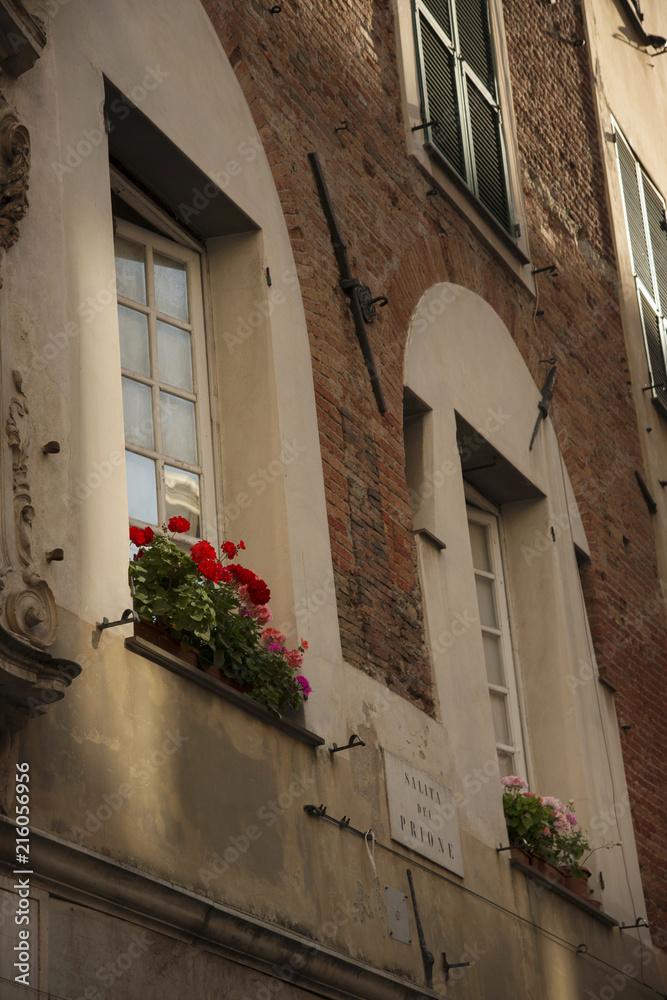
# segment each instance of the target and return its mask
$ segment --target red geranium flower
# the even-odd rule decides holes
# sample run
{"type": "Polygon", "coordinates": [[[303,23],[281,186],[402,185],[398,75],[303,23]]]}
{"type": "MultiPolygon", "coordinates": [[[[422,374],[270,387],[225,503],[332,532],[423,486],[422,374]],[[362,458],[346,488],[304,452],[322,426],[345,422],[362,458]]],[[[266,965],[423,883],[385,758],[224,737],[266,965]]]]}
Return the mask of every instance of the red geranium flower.
{"type": "Polygon", "coordinates": [[[232,576],[240,585],[249,584],[257,580],[256,574],[252,571],[238,564],[231,564],[228,568],[232,576]]]}
{"type": "Polygon", "coordinates": [[[205,559],[199,563],[199,571],[204,577],[213,582],[216,583],[220,581],[223,575],[224,570],[222,565],[219,561],[212,559],[205,559]]]}
{"type": "Polygon", "coordinates": [[[225,541],[222,546],[222,550],[226,556],[230,559],[235,559],[237,552],[237,546],[230,541],[225,541]]]}
{"type": "Polygon", "coordinates": [[[241,540],[238,545],[238,548],[245,551],[246,547],[243,541],[241,540]]]}
{"type": "Polygon", "coordinates": [[[212,545],[207,540],[201,540],[191,547],[191,556],[194,562],[198,564],[205,560],[216,560],[216,552],[212,545]]]}
{"type": "Polygon", "coordinates": [[[169,519],[168,525],[169,531],[176,533],[184,533],[190,531],[190,522],[186,519],[180,516],[174,516],[169,519]]]}
{"type": "Polygon", "coordinates": [[[129,536],[132,543],[138,546],[145,545],[146,539],[144,531],[134,526],[130,526],[129,532],[129,536]]]}
{"type": "Polygon", "coordinates": [[[145,542],[145,544],[150,544],[154,538],[154,534],[153,530],[149,525],[143,531],[145,542]]]}
{"type": "Polygon", "coordinates": [[[143,555],[145,550],[143,548],[138,550],[138,552],[134,554],[133,559],[135,562],[140,560],[140,559],[143,555]]]}
{"type": "Polygon", "coordinates": [[[248,596],[254,605],[264,605],[268,603],[270,599],[270,591],[263,580],[258,579],[247,584],[248,596]]]}

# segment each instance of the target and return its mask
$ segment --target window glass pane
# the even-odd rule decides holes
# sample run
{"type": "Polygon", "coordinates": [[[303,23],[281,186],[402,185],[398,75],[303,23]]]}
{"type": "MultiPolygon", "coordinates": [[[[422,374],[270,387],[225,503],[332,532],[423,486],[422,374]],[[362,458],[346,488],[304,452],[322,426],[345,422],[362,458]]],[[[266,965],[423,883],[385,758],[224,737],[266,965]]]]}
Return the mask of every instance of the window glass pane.
{"type": "Polygon", "coordinates": [[[475,579],[480,617],[481,624],[486,626],[498,628],[496,613],[494,595],[494,581],[476,575],[475,579]]]}
{"type": "Polygon", "coordinates": [[[487,678],[490,684],[501,686],[505,686],[505,682],[500,644],[500,637],[482,633],[487,678]]]}
{"type": "Polygon", "coordinates": [[[175,317],[183,321],[187,322],[189,318],[186,273],[186,265],[155,252],[154,257],[154,277],[156,306],[159,311],[175,317]]]}
{"type": "Polygon", "coordinates": [[[146,376],[150,376],[150,367],[149,344],[147,315],[122,305],[118,305],[118,312],[120,339],[121,363],[122,367],[146,376]]]}
{"type": "Polygon", "coordinates": [[[161,410],[163,453],[191,464],[197,464],[197,448],[195,422],[195,404],[167,392],[160,392],[160,406],[161,410]]]}
{"type": "Polygon", "coordinates": [[[193,390],[192,362],[190,333],[158,320],[157,325],[158,360],[159,377],[160,381],[191,391],[193,390]]]}
{"type": "Polygon", "coordinates": [[[116,277],[118,294],[146,305],[145,258],[144,248],[121,237],[116,237],[115,242],[116,264],[116,277]]]}
{"type": "Polygon", "coordinates": [[[511,746],[510,732],[507,715],[507,696],[496,692],[491,691],[490,694],[493,720],[496,742],[511,746]]]}
{"type": "Polygon", "coordinates": [[[129,517],[150,524],[157,524],[158,519],[155,465],[153,460],[126,450],[126,467],[129,517]]]}
{"type": "Polygon", "coordinates": [[[491,572],[487,542],[487,533],[486,529],[483,525],[470,521],[469,528],[473,561],[474,568],[488,572],[491,572]]]}
{"type": "Polygon", "coordinates": [[[170,466],[164,465],[164,471],[166,498],[166,520],[174,516],[183,516],[190,522],[190,534],[196,537],[201,537],[200,499],[199,476],[170,466]]]}
{"type": "Polygon", "coordinates": [[[153,419],[152,412],[151,389],[147,386],[123,376],[122,380],[123,400],[123,408],[126,443],[150,449],[154,449],[153,419]]]}
{"type": "Polygon", "coordinates": [[[498,750],[497,752],[499,767],[499,777],[507,777],[514,774],[514,755],[498,750]]]}

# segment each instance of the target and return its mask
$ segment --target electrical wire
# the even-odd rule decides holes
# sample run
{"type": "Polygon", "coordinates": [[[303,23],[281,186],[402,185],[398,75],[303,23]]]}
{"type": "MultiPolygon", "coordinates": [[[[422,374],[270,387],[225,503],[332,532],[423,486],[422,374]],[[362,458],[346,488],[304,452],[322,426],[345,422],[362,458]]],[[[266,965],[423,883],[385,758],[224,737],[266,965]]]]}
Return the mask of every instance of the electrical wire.
{"type": "MultiPolygon", "coordinates": [[[[584,955],[604,965],[649,990],[663,1000],[667,1000],[667,995],[657,990],[645,982],[628,975],[624,971],[589,952],[580,952],[580,945],[576,945],[552,931],[523,916],[495,901],[455,881],[414,859],[407,856],[375,839],[375,846],[399,858],[405,863],[421,869],[463,892],[476,898],[490,905],[513,918],[532,927],[540,933],[575,953],[584,955]]],[[[324,819],[344,830],[364,839],[365,833],[352,827],[347,823],[342,823],[320,810],[325,807],[305,806],[304,810],[313,817],[324,819]]]]}
{"type": "MultiPolygon", "coordinates": [[[[618,802],[606,726],[601,704],[599,687],[596,683],[594,688],[596,704],[600,720],[600,727],[602,732],[612,794],[614,805],[618,802]]],[[[578,589],[579,600],[585,626],[586,642],[588,647],[590,662],[596,669],[596,677],[598,677],[596,656],[589,625],[588,616],[581,580],[578,589]]],[[[635,921],[639,920],[627,863],[626,852],[622,849],[621,854],[628,892],[635,921]]],[[[567,487],[565,477],[564,461],[559,449],[559,462],[566,507],[570,536],[574,538],[571,514],[567,500],[567,487]]],[[[551,411],[557,445],[558,445],[558,428],[556,416],[557,406],[553,398],[551,411]]],[[[615,808],[614,815],[619,841],[623,840],[615,808]]],[[[637,940],[641,945],[641,938],[637,928],[637,940]]],[[[650,988],[642,979],[642,984],[650,988]]]]}

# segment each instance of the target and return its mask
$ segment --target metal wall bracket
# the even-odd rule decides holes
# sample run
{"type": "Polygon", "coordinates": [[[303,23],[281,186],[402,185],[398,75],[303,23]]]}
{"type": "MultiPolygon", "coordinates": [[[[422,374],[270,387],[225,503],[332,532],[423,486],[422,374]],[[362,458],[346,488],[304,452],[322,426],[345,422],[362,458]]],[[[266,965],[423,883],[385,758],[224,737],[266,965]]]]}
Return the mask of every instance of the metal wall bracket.
{"type": "Polygon", "coordinates": [[[377,404],[380,413],[385,413],[387,410],[366,327],[367,320],[363,312],[359,297],[359,291],[363,287],[360,280],[352,275],[346,246],[340,230],[329,191],[322,170],[317,153],[311,151],[308,155],[314,175],[320,199],[329,230],[333,248],[339,269],[341,287],[349,293],[351,308],[358,338],[377,404]]]}
{"type": "Polygon", "coordinates": [[[108,628],[127,624],[131,621],[138,621],[139,619],[137,613],[132,609],[126,609],[119,620],[111,622],[105,616],[100,624],[100,622],[96,623],[96,627],[98,631],[101,631],[108,628]]]}
{"type": "Polygon", "coordinates": [[[378,303],[382,308],[388,304],[388,298],[385,296],[379,296],[372,298],[372,294],[367,285],[359,284],[357,291],[357,295],[365,321],[371,324],[377,317],[377,311],[374,304],[378,303]]]}
{"type": "Polygon", "coordinates": [[[338,752],[359,746],[365,746],[365,744],[357,734],[351,734],[349,743],[347,745],[339,747],[334,743],[332,748],[329,748],[329,751],[332,755],[338,752]]]}

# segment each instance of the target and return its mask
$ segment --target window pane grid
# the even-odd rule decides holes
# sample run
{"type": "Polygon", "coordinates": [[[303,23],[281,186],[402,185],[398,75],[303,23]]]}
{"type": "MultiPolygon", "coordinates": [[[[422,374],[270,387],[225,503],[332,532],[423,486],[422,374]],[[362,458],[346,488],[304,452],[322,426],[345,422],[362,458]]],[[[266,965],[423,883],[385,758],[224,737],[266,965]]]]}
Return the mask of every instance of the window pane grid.
{"type": "Polygon", "coordinates": [[[509,630],[509,622],[503,581],[497,520],[494,516],[470,508],[469,525],[471,552],[474,563],[485,563],[489,569],[473,569],[477,593],[481,635],[483,643],[484,661],[496,750],[503,768],[511,768],[506,773],[515,773],[517,766],[521,771],[523,754],[521,743],[521,732],[509,630]],[[489,621],[490,613],[496,618],[493,626],[489,621]]]}
{"type": "Polygon", "coordinates": [[[155,386],[159,390],[164,391],[188,401],[196,403],[198,398],[196,393],[185,390],[168,382],[162,382],[158,380],[126,368],[121,368],[121,376],[129,378],[140,383],[151,387],[155,386]]]}
{"type": "MultiPolygon", "coordinates": [[[[163,523],[174,514],[186,516],[191,523],[191,535],[198,537],[200,531],[203,470],[200,444],[197,381],[194,363],[194,330],[192,310],[191,266],[179,259],[179,254],[154,250],[148,239],[143,244],[145,293],[141,302],[122,294],[117,295],[120,309],[131,310],[146,319],[147,350],[132,345],[132,336],[136,337],[137,326],[130,318],[125,321],[125,342],[121,330],[121,351],[123,358],[140,368],[122,366],[130,517],[150,523],[163,523]],[[157,309],[155,270],[156,262],[160,267],[161,310],[157,309]],[[170,381],[160,378],[160,363],[170,381]],[[144,394],[147,389],[151,405],[144,394]]],[[[138,288],[137,265],[130,272],[121,255],[132,253],[130,264],[138,257],[138,242],[118,236],[116,252],[121,254],[119,292],[127,290],[129,278],[122,287],[124,265],[132,280],[131,292],[138,288]]]]}

